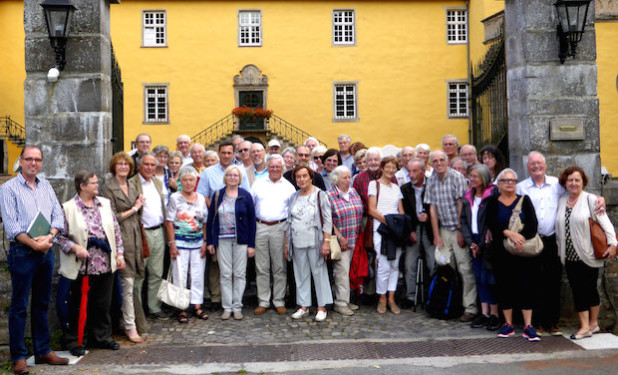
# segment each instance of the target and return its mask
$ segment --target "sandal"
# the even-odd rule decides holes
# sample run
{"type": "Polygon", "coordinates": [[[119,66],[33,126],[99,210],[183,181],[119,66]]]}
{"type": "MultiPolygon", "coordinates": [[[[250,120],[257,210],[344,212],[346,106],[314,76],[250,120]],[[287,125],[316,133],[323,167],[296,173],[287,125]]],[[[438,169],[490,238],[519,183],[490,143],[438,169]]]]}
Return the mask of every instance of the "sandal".
{"type": "Polygon", "coordinates": [[[198,318],[203,320],[207,320],[209,317],[207,313],[200,308],[194,310],[194,315],[198,318]]]}
{"type": "Polygon", "coordinates": [[[182,324],[187,324],[188,322],[188,317],[186,313],[187,312],[179,312],[177,318],[178,322],[182,324]]]}

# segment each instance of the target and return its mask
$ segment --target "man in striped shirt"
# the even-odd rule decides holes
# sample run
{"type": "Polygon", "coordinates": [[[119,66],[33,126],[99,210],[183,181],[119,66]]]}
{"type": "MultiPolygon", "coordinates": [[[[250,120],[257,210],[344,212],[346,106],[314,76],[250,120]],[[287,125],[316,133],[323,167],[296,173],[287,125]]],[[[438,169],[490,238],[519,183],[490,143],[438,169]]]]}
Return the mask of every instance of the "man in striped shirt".
{"type": "Polygon", "coordinates": [[[41,149],[36,146],[26,146],[20,156],[21,172],[14,178],[6,182],[0,189],[0,203],[6,236],[10,243],[8,261],[12,285],[12,298],[9,313],[9,332],[11,359],[14,365],[14,373],[23,374],[28,372],[26,361],[28,354],[24,340],[29,295],[32,288],[31,323],[35,363],[47,363],[55,365],[67,365],[68,359],[59,357],[49,348],[50,336],[48,322],[48,308],[51,297],[52,277],[55,259],[51,249],[53,239],[64,227],[64,219],[63,212],[49,181],[36,176],[41,170],[43,158],[41,149]],[[51,226],[50,233],[32,238],[27,230],[40,213],[51,226]]]}

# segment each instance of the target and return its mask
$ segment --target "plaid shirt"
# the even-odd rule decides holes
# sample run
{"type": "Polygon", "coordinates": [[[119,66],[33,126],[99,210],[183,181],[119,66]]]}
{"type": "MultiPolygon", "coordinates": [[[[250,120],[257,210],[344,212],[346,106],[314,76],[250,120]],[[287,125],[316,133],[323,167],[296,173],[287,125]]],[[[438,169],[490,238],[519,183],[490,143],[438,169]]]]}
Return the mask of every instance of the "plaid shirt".
{"type": "Polygon", "coordinates": [[[344,196],[335,185],[327,193],[332,209],[333,224],[338,229],[348,242],[348,249],[354,249],[361,227],[363,212],[363,206],[361,198],[354,188],[349,188],[349,200],[344,199],[344,196]]]}
{"type": "Polygon", "coordinates": [[[428,179],[424,201],[425,204],[430,204],[436,206],[440,226],[450,230],[456,230],[459,224],[458,207],[457,203],[465,194],[467,185],[464,176],[453,169],[448,168],[446,175],[440,180],[437,173],[433,173],[428,179]]]}
{"type": "MultiPolygon", "coordinates": [[[[371,181],[376,180],[381,176],[380,171],[378,170],[372,173],[368,168],[367,170],[363,172],[356,175],[353,182],[353,187],[360,196],[363,204],[364,213],[367,214],[368,210],[367,202],[368,186],[371,181]]],[[[393,177],[392,182],[396,184],[397,182],[395,177],[393,177]]]]}

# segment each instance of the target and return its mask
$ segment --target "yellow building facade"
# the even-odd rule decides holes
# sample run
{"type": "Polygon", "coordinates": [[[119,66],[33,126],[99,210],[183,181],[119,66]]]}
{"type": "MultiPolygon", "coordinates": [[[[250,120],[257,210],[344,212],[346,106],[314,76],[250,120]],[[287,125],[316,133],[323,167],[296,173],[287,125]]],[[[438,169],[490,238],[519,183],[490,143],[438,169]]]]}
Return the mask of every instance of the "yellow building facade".
{"type": "MultiPolygon", "coordinates": [[[[137,134],[149,133],[154,145],[163,144],[174,150],[176,136],[183,134],[193,136],[227,115],[240,103],[233,79],[247,66],[254,65],[268,81],[260,101],[278,116],[335,148],[338,134],[348,134],[356,141],[379,146],[391,144],[399,147],[427,143],[433,148],[440,146],[441,136],[455,134],[462,144],[469,141],[469,122],[465,100],[471,62],[476,64],[486,52],[483,20],[502,10],[505,2],[496,0],[448,1],[423,0],[397,1],[274,1],[124,0],[119,4],[111,6],[111,35],[116,57],[121,68],[124,85],[124,148],[129,149],[137,134]],[[461,35],[462,14],[466,41],[457,40],[461,35]],[[340,95],[339,89],[353,91],[351,97],[340,95]]],[[[24,54],[23,1],[3,0],[0,4],[0,30],[7,36],[0,55],[10,74],[0,75],[0,116],[10,115],[17,122],[24,124],[23,83],[25,79],[24,54]]],[[[612,151],[618,144],[618,135],[613,130],[618,119],[616,80],[617,67],[611,54],[618,36],[616,23],[597,23],[597,35],[602,164],[613,174],[618,174],[618,158],[612,151]]],[[[20,150],[9,146],[9,164],[20,150]]]]}

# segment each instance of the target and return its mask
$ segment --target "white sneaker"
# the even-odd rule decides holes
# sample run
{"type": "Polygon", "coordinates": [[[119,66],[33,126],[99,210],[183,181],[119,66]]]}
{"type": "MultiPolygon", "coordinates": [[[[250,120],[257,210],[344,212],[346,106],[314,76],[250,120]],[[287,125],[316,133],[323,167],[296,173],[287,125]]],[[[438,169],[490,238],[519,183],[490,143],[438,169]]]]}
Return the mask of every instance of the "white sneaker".
{"type": "Polygon", "coordinates": [[[327,317],[327,312],[325,311],[318,311],[315,317],[315,321],[318,322],[324,321],[327,317]]]}
{"type": "Polygon", "coordinates": [[[294,319],[299,319],[307,315],[309,315],[309,310],[304,310],[299,308],[296,312],[291,315],[291,318],[294,319]]]}

